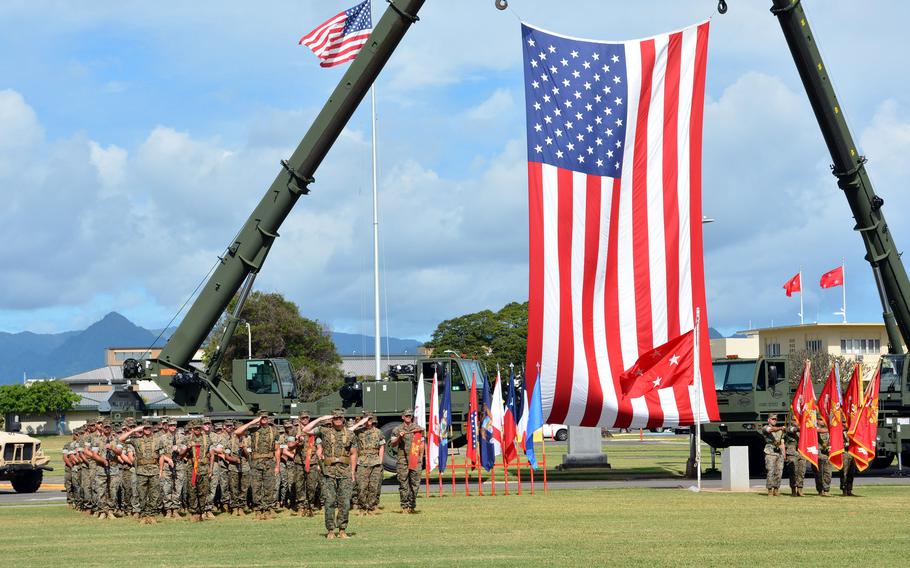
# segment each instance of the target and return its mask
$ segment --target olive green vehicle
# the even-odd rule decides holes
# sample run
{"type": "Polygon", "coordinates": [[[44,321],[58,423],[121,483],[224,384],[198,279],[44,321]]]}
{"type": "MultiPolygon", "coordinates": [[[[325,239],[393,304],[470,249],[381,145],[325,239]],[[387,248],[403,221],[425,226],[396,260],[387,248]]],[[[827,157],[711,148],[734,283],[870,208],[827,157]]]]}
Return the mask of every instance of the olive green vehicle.
{"type": "Polygon", "coordinates": [[[48,465],[50,460],[42,451],[40,441],[27,435],[0,431],[0,481],[10,481],[14,490],[19,493],[35,493],[42,484],[44,471],[50,471],[54,469],[48,465]]]}
{"type": "Polygon", "coordinates": [[[287,360],[277,358],[233,360],[231,379],[219,372],[224,356],[223,346],[230,342],[239,321],[239,315],[284,220],[301,197],[309,194],[316,170],[411,25],[418,21],[417,14],[425,0],[392,0],[366,44],[352,63],[292,155],[281,163],[279,173],[233,240],[219,258],[219,262],[173,335],[157,357],[144,359],[129,359],[123,363],[123,376],[128,379],[152,379],[177,404],[189,414],[216,416],[249,416],[261,409],[289,417],[304,409],[316,414],[324,414],[341,405],[353,414],[368,410],[376,413],[381,428],[387,433],[398,424],[402,411],[414,405],[417,378],[421,373],[428,382],[436,372],[441,381],[446,374],[451,378],[453,425],[457,445],[461,434],[471,377],[477,377],[479,387],[486,383],[486,374],[476,361],[456,358],[419,359],[411,373],[393,370],[387,379],[364,382],[348,382],[339,391],[315,402],[305,403],[298,400],[292,367],[287,360]],[[205,370],[190,366],[191,358],[224,314],[228,323],[205,370]],[[236,297],[234,310],[226,314],[228,304],[236,297]]]}

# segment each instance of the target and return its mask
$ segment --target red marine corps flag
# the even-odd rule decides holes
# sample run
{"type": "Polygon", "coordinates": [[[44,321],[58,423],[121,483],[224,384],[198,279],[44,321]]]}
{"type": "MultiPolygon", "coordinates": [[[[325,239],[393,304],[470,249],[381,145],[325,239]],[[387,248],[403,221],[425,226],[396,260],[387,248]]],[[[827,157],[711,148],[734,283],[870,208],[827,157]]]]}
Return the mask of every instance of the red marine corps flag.
{"type": "Polygon", "coordinates": [[[844,427],[840,388],[836,366],[833,366],[820,395],[818,407],[818,416],[827,429],[829,436],[829,462],[835,469],[839,470],[843,468],[844,440],[844,427]]]}
{"type": "Polygon", "coordinates": [[[799,426],[798,452],[817,468],[818,464],[818,434],[816,424],[816,402],[810,372],[810,363],[807,359],[802,377],[796,391],[791,407],[793,415],[797,419],[799,426]]]}
{"type": "Polygon", "coordinates": [[[820,286],[825,289],[844,285],[844,274],[843,265],[837,268],[823,274],[820,279],[820,286]]]}
{"type": "Polygon", "coordinates": [[[863,402],[862,393],[862,380],[861,376],[860,365],[856,363],[849,383],[844,394],[842,407],[845,417],[845,423],[848,434],[848,437],[852,436],[853,430],[857,422],[856,419],[863,402]]]}
{"type": "MultiPolygon", "coordinates": [[[[699,337],[708,337],[702,245],[701,171],[702,131],[709,22],[703,22],[679,31],[626,42],[579,40],[522,24],[526,110],[529,195],[529,322],[526,369],[540,369],[543,422],[606,427],[666,427],[718,418],[708,340],[700,343],[701,389],[683,380],[636,397],[624,396],[620,376],[641,356],[695,329],[696,309],[702,310],[699,337]]],[[[533,393],[535,378],[531,372],[526,387],[533,393]]]]}
{"type": "Polygon", "coordinates": [[[851,428],[850,443],[848,450],[849,454],[854,457],[858,470],[863,471],[868,468],[871,461],[875,458],[878,415],[878,406],[881,366],[879,365],[863,396],[863,403],[851,428]]]}

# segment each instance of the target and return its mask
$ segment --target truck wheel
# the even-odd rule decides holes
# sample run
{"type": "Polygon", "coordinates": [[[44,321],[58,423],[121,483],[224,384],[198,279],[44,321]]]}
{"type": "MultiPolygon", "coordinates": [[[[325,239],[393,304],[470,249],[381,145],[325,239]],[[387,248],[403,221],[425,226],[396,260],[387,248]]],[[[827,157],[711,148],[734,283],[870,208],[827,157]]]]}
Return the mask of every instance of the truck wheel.
{"type": "Polygon", "coordinates": [[[558,441],[563,441],[567,440],[568,436],[568,432],[567,429],[563,428],[564,429],[560,429],[554,434],[554,439],[558,441]]]}
{"type": "Polygon", "coordinates": [[[870,464],[870,469],[885,469],[891,465],[895,457],[895,453],[888,453],[883,456],[874,458],[870,464]]]}
{"type": "Polygon", "coordinates": [[[21,473],[12,478],[11,483],[14,490],[18,493],[33,493],[37,492],[41,485],[43,480],[43,470],[35,470],[37,471],[32,471],[21,473]]]}
{"type": "Polygon", "coordinates": [[[393,448],[389,442],[394,429],[402,425],[401,420],[396,420],[382,425],[380,429],[386,440],[386,444],[383,464],[383,469],[388,472],[393,473],[397,473],[397,449],[393,448]]]}

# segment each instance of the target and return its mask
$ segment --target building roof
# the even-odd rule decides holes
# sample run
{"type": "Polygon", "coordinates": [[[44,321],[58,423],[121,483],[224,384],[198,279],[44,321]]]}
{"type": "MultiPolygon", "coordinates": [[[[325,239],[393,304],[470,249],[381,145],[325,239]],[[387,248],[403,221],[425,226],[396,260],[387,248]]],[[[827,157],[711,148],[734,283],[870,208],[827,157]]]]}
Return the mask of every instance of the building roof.
{"type": "Polygon", "coordinates": [[[59,379],[68,384],[121,384],[126,382],[122,374],[122,366],[107,366],[59,379]]]}
{"type": "MultiPolygon", "coordinates": [[[[374,376],[375,372],[375,360],[373,356],[344,356],[342,359],[342,369],[345,374],[359,376],[374,376]]],[[[417,358],[416,355],[393,355],[381,357],[380,368],[381,372],[387,372],[389,365],[395,365],[414,364],[417,358]]]]}
{"type": "Polygon", "coordinates": [[[876,327],[884,328],[884,322],[865,323],[857,322],[815,322],[810,323],[760,328],[749,329],[738,331],[737,333],[749,335],[753,335],[764,332],[788,331],[802,329],[843,328],[876,327]]]}

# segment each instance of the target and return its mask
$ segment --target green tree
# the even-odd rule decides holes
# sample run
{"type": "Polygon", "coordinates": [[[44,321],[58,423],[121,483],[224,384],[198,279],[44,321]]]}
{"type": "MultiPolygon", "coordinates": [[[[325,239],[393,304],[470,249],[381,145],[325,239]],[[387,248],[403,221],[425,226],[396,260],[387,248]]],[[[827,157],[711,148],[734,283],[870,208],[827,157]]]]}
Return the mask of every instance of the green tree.
{"type": "MultiPolygon", "coordinates": [[[[343,375],[339,365],[341,360],[328,329],[321,323],[302,316],[297,305],[287,300],[279,293],[267,293],[255,291],[249,296],[240,315],[241,319],[250,324],[253,357],[268,358],[279,357],[288,358],[295,370],[295,379],[300,399],[305,401],[314,400],[337,389],[343,383],[343,375]]],[[[247,357],[248,341],[246,325],[240,324],[226,350],[222,372],[229,381],[231,377],[231,359],[247,357]]],[[[226,322],[222,322],[211,334],[205,349],[206,358],[210,358],[223,334],[226,322]]],[[[234,308],[236,298],[228,309],[234,308]]]]}
{"type": "Polygon", "coordinates": [[[440,354],[447,350],[452,350],[460,354],[480,360],[491,373],[497,364],[505,368],[511,363],[520,366],[525,360],[527,345],[528,323],[528,303],[511,302],[497,312],[486,310],[453,318],[440,323],[425,346],[440,354]]]}
{"type": "MultiPolygon", "coordinates": [[[[810,373],[817,392],[825,382],[833,365],[838,367],[842,390],[848,384],[853,371],[853,367],[856,362],[853,358],[830,354],[826,351],[811,352],[804,349],[791,352],[788,356],[789,380],[791,385],[796,386],[802,376],[806,360],[810,361],[810,373]]],[[[861,370],[864,374],[870,371],[869,365],[863,364],[861,370]]]]}
{"type": "Polygon", "coordinates": [[[75,394],[66,383],[59,381],[41,381],[27,385],[16,384],[0,387],[0,414],[53,414],[58,422],[62,419],[63,413],[71,409],[80,399],[79,395],[75,394]]]}

